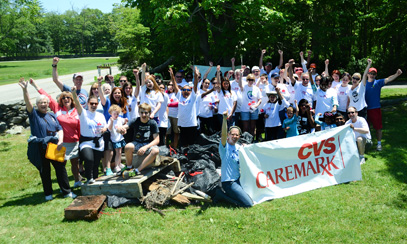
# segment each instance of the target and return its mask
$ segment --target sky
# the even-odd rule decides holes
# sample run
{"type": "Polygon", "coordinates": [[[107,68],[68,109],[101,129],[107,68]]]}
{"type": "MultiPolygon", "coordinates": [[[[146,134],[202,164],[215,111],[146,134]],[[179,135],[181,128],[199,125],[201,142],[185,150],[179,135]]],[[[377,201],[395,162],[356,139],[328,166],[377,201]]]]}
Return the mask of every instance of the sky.
{"type": "Polygon", "coordinates": [[[73,6],[73,9],[79,12],[81,9],[85,8],[98,9],[102,11],[104,13],[109,13],[111,12],[113,8],[113,4],[117,3],[117,4],[121,2],[121,0],[39,0],[39,1],[46,12],[50,12],[55,11],[53,12],[63,13],[67,10],[71,10],[73,6]]]}

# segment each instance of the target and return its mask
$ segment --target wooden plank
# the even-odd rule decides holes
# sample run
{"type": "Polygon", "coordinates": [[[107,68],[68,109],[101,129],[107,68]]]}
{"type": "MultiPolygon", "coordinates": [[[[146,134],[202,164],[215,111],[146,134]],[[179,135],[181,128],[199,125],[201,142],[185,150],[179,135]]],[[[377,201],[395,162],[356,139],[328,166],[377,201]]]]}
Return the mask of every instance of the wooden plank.
{"type": "Polygon", "coordinates": [[[92,195],[93,196],[80,196],[75,199],[68,207],[64,209],[65,218],[71,220],[76,220],[80,219],[85,220],[97,220],[100,216],[100,211],[106,206],[105,201],[107,196],[101,195],[96,196],[92,195]]]}
{"type": "Polygon", "coordinates": [[[138,176],[127,179],[121,177],[115,176],[104,176],[97,178],[93,184],[85,184],[81,187],[82,195],[114,195],[129,198],[139,198],[143,197],[142,183],[162,170],[173,164],[171,164],[159,167],[147,169],[142,171],[143,175],[138,176]]]}

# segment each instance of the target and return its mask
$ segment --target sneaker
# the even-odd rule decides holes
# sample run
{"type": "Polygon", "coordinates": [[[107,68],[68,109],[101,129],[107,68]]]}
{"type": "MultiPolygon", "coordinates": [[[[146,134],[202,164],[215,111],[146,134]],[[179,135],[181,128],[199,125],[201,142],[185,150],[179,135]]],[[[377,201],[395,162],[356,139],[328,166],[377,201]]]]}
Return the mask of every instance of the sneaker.
{"type": "Polygon", "coordinates": [[[136,176],[142,174],[137,170],[139,169],[135,169],[131,170],[128,174],[128,177],[131,177],[136,176]]]}
{"type": "Polygon", "coordinates": [[[46,196],[45,197],[45,201],[49,201],[53,200],[53,196],[52,195],[48,195],[46,196]]]}
{"type": "Polygon", "coordinates": [[[114,175],[113,174],[113,173],[111,169],[112,168],[107,168],[106,172],[106,176],[114,175]]]}
{"type": "Polygon", "coordinates": [[[121,170],[122,169],[118,166],[116,166],[113,170],[114,173],[120,172],[121,170]]]}
{"type": "Polygon", "coordinates": [[[360,161],[360,165],[364,164],[365,162],[365,158],[362,158],[360,161]]]}
{"type": "Polygon", "coordinates": [[[382,151],[382,146],[383,145],[379,144],[377,146],[377,151],[382,151]]]}
{"type": "Polygon", "coordinates": [[[66,198],[70,198],[75,199],[77,196],[75,193],[71,192],[67,194],[63,197],[66,198]]]}
{"type": "Polygon", "coordinates": [[[121,163],[120,164],[119,166],[121,170],[122,169],[127,166],[121,163]]]}
{"type": "Polygon", "coordinates": [[[73,188],[81,187],[83,183],[80,181],[78,181],[74,183],[73,188]]]}
{"type": "Polygon", "coordinates": [[[121,169],[121,170],[116,173],[117,176],[122,176],[124,171],[128,170],[127,164],[126,166],[121,169]]]}
{"type": "Polygon", "coordinates": [[[91,184],[95,183],[95,180],[92,178],[88,180],[87,183],[87,184],[91,184]]]}

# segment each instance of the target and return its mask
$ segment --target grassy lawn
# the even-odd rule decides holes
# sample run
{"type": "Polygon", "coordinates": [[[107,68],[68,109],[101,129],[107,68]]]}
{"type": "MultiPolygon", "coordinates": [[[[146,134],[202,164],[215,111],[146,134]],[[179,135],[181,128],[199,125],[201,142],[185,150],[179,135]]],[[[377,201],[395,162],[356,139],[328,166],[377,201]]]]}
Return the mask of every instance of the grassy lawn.
{"type": "Polygon", "coordinates": [[[381,92],[381,99],[387,100],[388,99],[406,98],[407,98],[407,88],[390,88],[388,89],[382,89],[381,92]]]}
{"type": "MultiPolygon", "coordinates": [[[[0,167],[4,169],[0,177],[0,243],[162,243],[407,243],[407,123],[407,107],[400,105],[383,109],[383,152],[367,151],[367,161],[362,167],[363,181],[323,188],[296,195],[259,204],[250,209],[235,208],[227,204],[218,206],[194,205],[185,208],[172,206],[164,209],[165,218],[154,212],[147,211],[142,207],[126,207],[119,209],[107,208],[101,218],[94,222],[64,220],[64,210],[73,200],[62,198],[54,175],[54,201],[44,202],[43,190],[38,172],[26,159],[26,141],[28,134],[13,136],[2,136],[0,140],[0,167]]],[[[73,179],[69,164],[67,170],[73,185],[73,179]]]]}
{"type": "MultiPolygon", "coordinates": [[[[8,84],[16,82],[21,77],[31,77],[35,79],[47,78],[52,76],[52,59],[42,59],[40,60],[22,61],[0,62],[0,85],[8,84]]],[[[60,75],[71,74],[77,72],[81,72],[90,70],[94,70],[99,65],[107,63],[116,63],[119,57],[109,58],[110,59],[102,58],[89,58],[67,59],[62,59],[59,61],[64,63],[63,67],[58,67],[58,74],[60,75]]]]}

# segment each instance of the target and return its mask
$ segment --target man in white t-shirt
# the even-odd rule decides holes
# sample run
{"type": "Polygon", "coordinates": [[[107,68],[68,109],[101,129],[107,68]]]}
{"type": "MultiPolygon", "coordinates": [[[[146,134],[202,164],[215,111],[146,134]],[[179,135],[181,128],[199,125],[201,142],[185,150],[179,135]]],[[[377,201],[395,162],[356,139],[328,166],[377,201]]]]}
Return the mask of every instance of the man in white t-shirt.
{"type": "Polygon", "coordinates": [[[361,164],[365,163],[365,159],[364,155],[365,149],[366,147],[370,147],[372,145],[371,136],[368,124],[367,122],[363,117],[359,117],[357,111],[355,107],[350,106],[348,109],[348,114],[349,120],[344,124],[350,124],[350,126],[354,131],[360,159],[360,164],[361,164]]]}

